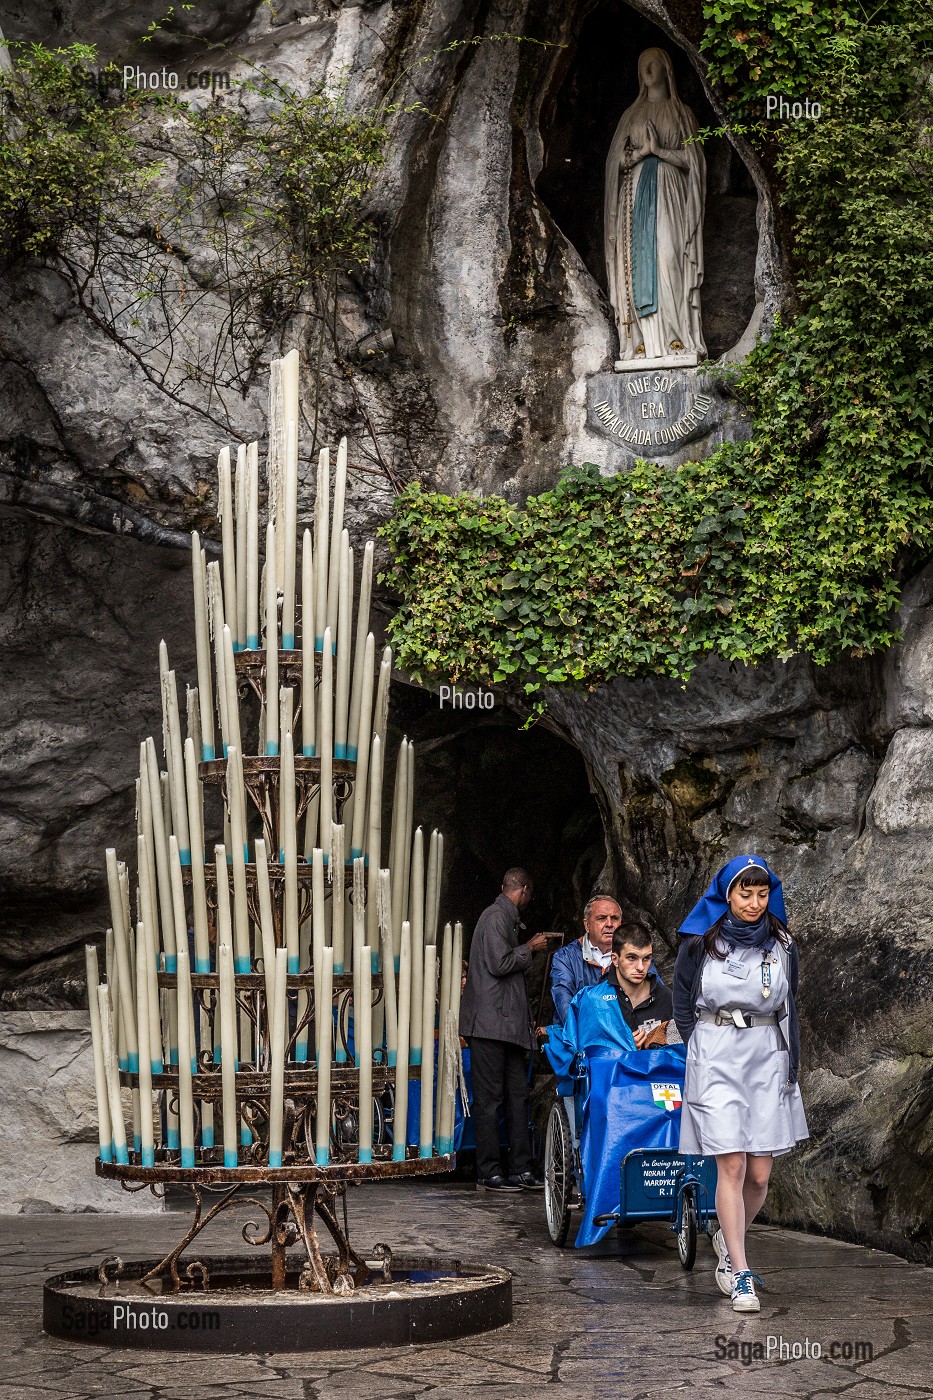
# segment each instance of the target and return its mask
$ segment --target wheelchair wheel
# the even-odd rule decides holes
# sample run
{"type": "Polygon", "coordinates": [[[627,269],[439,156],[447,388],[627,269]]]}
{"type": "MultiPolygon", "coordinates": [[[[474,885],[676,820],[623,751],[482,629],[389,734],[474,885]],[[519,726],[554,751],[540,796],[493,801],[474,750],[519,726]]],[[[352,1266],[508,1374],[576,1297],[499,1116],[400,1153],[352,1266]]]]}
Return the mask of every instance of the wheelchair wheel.
{"type": "Polygon", "coordinates": [[[547,1125],[544,1158],[544,1196],[548,1233],[553,1244],[561,1248],[565,1245],[569,1230],[571,1214],[570,1202],[573,1185],[573,1149],[568,1118],[563,1104],[557,1099],[552,1106],[547,1125]]]}
{"type": "Polygon", "coordinates": [[[698,1216],[695,1198],[692,1188],[684,1191],[681,1213],[681,1226],[677,1236],[678,1255],[682,1266],[685,1270],[692,1270],[696,1258],[698,1227],[698,1216]]]}

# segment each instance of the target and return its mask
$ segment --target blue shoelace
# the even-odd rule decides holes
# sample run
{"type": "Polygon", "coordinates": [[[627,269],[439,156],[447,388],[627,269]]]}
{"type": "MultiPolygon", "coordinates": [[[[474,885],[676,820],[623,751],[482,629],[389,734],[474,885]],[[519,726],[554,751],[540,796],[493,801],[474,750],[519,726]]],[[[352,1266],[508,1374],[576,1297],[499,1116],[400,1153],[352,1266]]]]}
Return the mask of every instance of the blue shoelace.
{"type": "Polygon", "coordinates": [[[751,1295],[755,1292],[752,1284],[757,1283],[759,1287],[763,1287],[763,1280],[756,1274],[749,1270],[744,1270],[733,1274],[733,1296],[751,1295]]]}

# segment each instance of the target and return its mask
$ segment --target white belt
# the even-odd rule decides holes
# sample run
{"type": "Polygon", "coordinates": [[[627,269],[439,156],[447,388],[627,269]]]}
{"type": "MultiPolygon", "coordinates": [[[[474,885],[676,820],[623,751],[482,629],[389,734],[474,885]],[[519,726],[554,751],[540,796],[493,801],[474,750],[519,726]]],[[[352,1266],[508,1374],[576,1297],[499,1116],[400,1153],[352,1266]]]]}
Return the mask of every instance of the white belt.
{"type": "Polygon", "coordinates": [[[715,1012],[705,1009],[700,1009],[697,1013],[697,1020],[712,1023],[718,1026],[733,1025],[738,1028],[748,1028],[778,1024],[778,1017],[776,1013],[762,1014],[753,1014],[736,1010],[724,1009],[715,1012]]]}

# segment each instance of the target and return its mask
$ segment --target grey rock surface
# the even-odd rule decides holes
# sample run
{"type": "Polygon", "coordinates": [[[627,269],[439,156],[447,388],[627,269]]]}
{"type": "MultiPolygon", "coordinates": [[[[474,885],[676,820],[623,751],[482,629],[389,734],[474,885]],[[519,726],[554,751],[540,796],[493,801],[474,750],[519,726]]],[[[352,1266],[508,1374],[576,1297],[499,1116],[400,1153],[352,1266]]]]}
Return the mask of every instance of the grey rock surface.
{"type": "MultiPolygon", "coordinates": [[[[85,1211],[125,1212],[137,1215],[161,1209],[149,1192],[127,1194],[115,1183],[95,1177],[98,1140],[93,1058],[87,1014],[75,1011],[0,1013],[0,1103],[4,1104],[5,1125],[0,1144],[0,1214],[26,1214],[85,1211]]],[[[126,1122],[132,1123],[129,1092],[124,1090],[126,1122]]]]}

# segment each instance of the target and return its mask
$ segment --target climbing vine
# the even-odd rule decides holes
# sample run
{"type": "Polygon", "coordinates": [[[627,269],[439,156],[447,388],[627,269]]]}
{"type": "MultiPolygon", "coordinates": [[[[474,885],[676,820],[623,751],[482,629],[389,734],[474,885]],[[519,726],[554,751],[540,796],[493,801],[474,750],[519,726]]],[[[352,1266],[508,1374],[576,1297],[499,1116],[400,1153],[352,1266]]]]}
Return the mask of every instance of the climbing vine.
{"type": "Polygon", "coordinates": [[[392,626],[400,663],[418,676],[519,683],[539,708],[546,684],[597,684],[616,675],[662,674],[686,678],[707,653],[745,662],[804,653],[820,664],[890,644],[901,575],[933,546],[931,443],[933,388],[933,155],[928,132],[933,25],[928,4],[883,4],[867,17],[858,6],[716,0],[704,5],[704,48],[729,111],[746,124],[777,178],[783,210],[790,223],[798,308],[750,357],[730,388],[754,415],[755,436],[674,470],[643,462],[628,476],[603,479],[595,468],[570,468],[553,489],[516,508],[497,498],[446,497],[408,488],[386,530],[393,556],[385,580],[405,601],[392,626]],[[767,93],[808,94],[822,104],[821,120],[770,125],[761,119],[767,93]]]}

